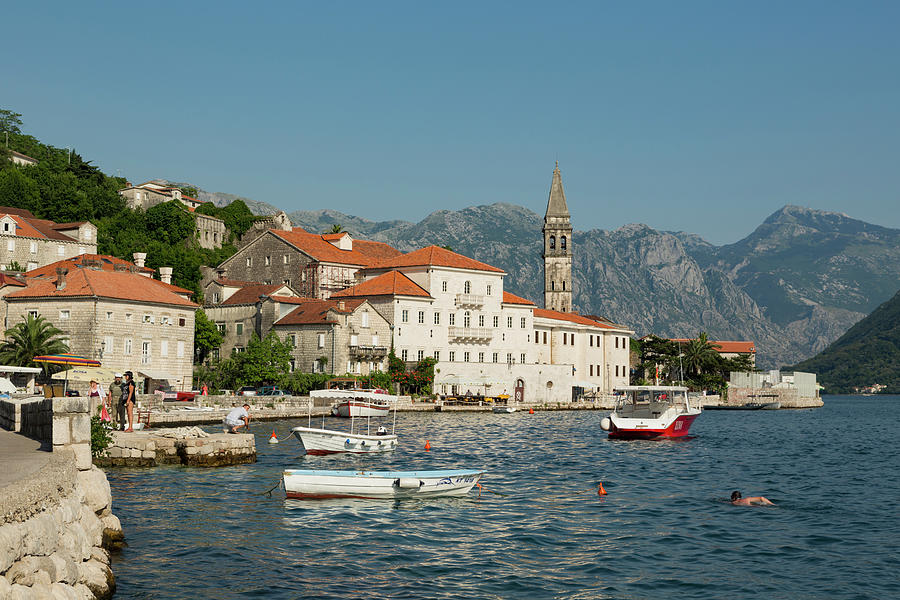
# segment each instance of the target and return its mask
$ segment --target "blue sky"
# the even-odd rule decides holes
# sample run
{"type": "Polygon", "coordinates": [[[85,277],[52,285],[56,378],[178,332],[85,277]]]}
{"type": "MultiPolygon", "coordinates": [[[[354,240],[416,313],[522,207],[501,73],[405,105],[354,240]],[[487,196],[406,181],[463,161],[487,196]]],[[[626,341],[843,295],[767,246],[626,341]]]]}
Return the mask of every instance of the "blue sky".
{"type": "Polygon", "coordinates": [[[291,211],[329,208],[375,220],[419,220],[433,211],[500,202],[517,203],[543,215],[555,160],[559,160],[575,229],[612,229],[631,222],[696,233],[716,244],[736,242],[786,203],[833,211],[900,229],[900,35],[900,2],[587,2],[583,3],[471,2],[382,2],[304,3],[161,2],[149,3],[21,3],[3,8],[5,58],[0,79],[0,107],[22,113],[26,132],[58,147],[72,146],[105,171],[138,182],[154,178],[189,181],[207,190],[235,193],[291,211]]]}

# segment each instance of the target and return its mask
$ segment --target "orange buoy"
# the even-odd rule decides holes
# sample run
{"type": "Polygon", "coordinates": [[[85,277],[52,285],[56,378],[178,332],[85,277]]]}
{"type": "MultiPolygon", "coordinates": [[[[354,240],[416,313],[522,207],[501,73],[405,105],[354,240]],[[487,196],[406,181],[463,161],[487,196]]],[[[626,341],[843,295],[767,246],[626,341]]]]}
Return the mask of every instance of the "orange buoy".
{"type": "Polygon", "coordinates": [[[279,442],[277,438],[275,430],[274,429],[269,439],[269,443],[271,444],[275,444],[279,442]]]}
{"type": "Polygon", "coordinates": [[[600,482],[598,490],[598,495],[601,496],[607,495],[607,491],[604,488],[602,482],[600,482]]]}
{"type": "Polygon", "coordinates": [[[530,408],[529,410],[529,414],[534,414],[534,412],[533,408],[530,408]]]}
{"type": "Polygon", "coordinates": [[[424,450],[425,448],[425,451],[430,451],[431,447],[430,443],[427,439],[424,450]]]}

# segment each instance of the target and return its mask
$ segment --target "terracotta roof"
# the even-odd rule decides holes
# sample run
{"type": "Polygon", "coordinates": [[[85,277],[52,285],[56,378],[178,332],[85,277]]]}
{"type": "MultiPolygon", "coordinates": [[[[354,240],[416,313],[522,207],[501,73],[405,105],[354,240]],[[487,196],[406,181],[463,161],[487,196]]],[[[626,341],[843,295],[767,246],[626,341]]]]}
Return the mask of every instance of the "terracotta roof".
{"type": "Polygon", "coordinates": [[[69,268],[70,272],[76,269],[88,269],[99,263],[100,268],[105,271],[114,271],[117,264],[130,270],[133,267],[143,273],[154,273],[153,269],[146,267],[138,267],[129,261],[108,255],[90,254],[84,254],[73,258],[61,260],[27,272],[26,277],[35,277],[48,275],[56,277],[56,267],[64,267],[69,268]]]}
{"type": "Polygon", "coordinates": [[[372,269],[390,269],[415,266],[442,266],[463,269],[504,273],[503,270],[467,257],[441,247],[432,245],[381,262],[371,266],[372,269]]]}
{"type": "Polygon", "coordinates": [[[14,150],[9,150],[9,152],[13,155],[18,157],[36,162],[40,162],[38,160],[34,158],[14,150]]]}
{"type": "Polygon", "coordinates": [[[341,250],[326,240],[324,235],[308,233],[300,228],[294,228],[290,231],[270,229],[271,233],[281,238],[318,261],[342,264],[355,265],[366,267],[399,255],[402,253],[385,243],[361,240],[353,240],[353,250],[341,250]]]}
{"type": "MultiPolygon", "coordinates": [[[[720,353],[756,353],[754,341],[723,341],[709,340],[710,343],[718,346],[715,350],[720,353]]],[[[693,339],[681,338],[673,338],[669,341],[676,342],[689,342],[693,339]]]]}
{"type": "Polygon", "coordinates": [[[503,298],[502,302],[506,304],[511,304],[534,305],[534,303],[526,299],[517,296],[508,292],[504,291],[503,294],[503,298]]]}
{"type": "Polygon", "coordinates": [[[87,221],[82,221],[78,222],[73,222],[56,224],[52,226],[54,229],[58,230],[75,229],[84,224],[89,222],[87,221]]]}
{"type": "Polygon", "coordinates": [[[599,322],[574,313],[561,312],[547,309],[534,308],[534,317],[568,321],[579,324],[606,329],[619,329],[608,324],[599,322]]]}
{"type": "Polygon", "coordinates": [[[4,208],[0,208],[0,217],[7,215],[11,217],[16,223],[16,235],[22,237],[28,238],[53,239],[62,241],[75,242],[75,239],[56,230],[57,224],[51,221],[24,216],[18,212],[9,212],[4,208]]]}
{"type": "Polygon", "coordinates": [[[37,218],[29,210],[20,208],[4,206],[0,206],[0,215],[5,214],[15,215],[22,216],[29,219],[37,218]]]}
{"type": "Polygon", "coordinates": [[[126,271],[114,271],[77,268],[69,270],[65,277],[65,287],[61,290],[57,290],[57,276],[55,272],[51,275],[28,277],[26,289],[14,292],[5,296],[6,301],[21,299],[53,298],[98,297],[190,307],[199,306],[174,292],[166,284],[148,277],[126,271]]]}
{"type": "Polygon", "coordinates": [[[391,271],[357,285],[333,294],[332,297],[356,297],[392,295],[425,297],[430,298],[429,293],[420,286],[398,271],[391,271]]]}
{"type": "Polygon", "coordinates": [[[326,300],[314,300],[306,299],[301,305],[277,321],[274,325],[289,325],[320,324],[336,322],[328,318],[328,313],[332,311],[349,314],[365,302],[365,299],[337,300],[330,299],[326,300]],[[339,303],[344,305],[343,309],[339,309],[339,303]]]}
{"type": "Polygon", "coordinates": [[[300,304],[314,300],[318,300],[315,298],[301,297],[287,296],[277,295],[273,295],[269,297],[275,302],[287,304],[300,304]]]}
{"type": "Polygon", "coordinates": [[[12,285],[22,287],[26,285],[24,282],[12,276],[8,275],[4,273],[0,273],[0,287],[8,285],[12,285]]]}
{"type": "Polygon", "coordinates": [[[255,304],[261,295],[271,296],[275,292],[287,284],[280,283],[278,284],[256,284],[243,287],[230,296],[220,304],[222,305],[243,304],[255,304]]]}

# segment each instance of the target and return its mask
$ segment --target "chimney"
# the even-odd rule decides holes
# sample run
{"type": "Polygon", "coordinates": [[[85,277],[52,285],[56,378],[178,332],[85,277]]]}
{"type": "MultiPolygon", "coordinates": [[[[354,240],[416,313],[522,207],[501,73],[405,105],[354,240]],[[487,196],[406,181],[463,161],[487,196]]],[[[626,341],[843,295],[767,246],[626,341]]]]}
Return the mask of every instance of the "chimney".
{"type": "Polygon", "coordinates": [[[173,269],[172,267],[159,267],[159,273],[160,281],[167,284],[171,284],[173,269]]]}
{"type": "Polygon", "coordinates": [[[134,263],[137,267],[144,268],[147,254],[148,253],[138,252],[133,253],[134,263]]]}
{"type": "Polygon", "coordinates": [[[56,288],[59,291],[65,289],[66,285],[66,276],[68,272],[68,269],[64,267],[57,267],[56,270],[57,275],[56,288]]]}

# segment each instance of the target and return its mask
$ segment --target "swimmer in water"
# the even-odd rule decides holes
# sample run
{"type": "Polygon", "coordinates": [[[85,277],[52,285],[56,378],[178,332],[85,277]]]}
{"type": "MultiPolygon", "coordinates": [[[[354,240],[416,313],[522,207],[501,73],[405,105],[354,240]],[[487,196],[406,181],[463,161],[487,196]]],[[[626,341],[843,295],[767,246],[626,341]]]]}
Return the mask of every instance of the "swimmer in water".
{"type": "Polygon", "coordinates": [[[750,506],[774,506],[774,503],[763,496],[753,496],[745,498],[744,499],[739,491],[734,491],[731,495],[731,502],[733,505],[750,506]]]}

